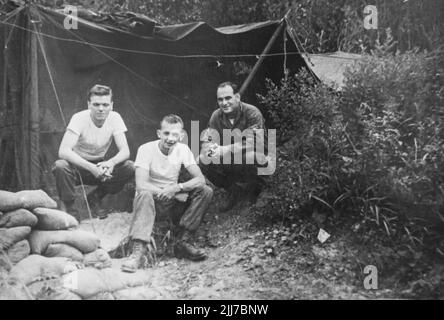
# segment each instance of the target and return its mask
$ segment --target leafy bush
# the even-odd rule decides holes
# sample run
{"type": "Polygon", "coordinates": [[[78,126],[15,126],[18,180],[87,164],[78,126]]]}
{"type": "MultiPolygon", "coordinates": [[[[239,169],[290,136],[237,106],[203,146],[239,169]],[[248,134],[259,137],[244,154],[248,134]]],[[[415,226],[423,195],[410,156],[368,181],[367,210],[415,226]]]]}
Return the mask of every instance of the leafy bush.
{"type": "Polygon", "coordinates": [[[357,155],[353,160],[352,166],[359,169],[365,179],[365,185],[372,188],[372,193],[378,197],[383,197],[390,210],[432,219],[437,218],[444,194],[444,114],[442,110],[444,81],[441,75],[443,71],[443,52],[438,52],[431,54],[409,52],[401,55],[378,57],[368,57],[354,69],[346,74],[346,82],[341,103],[341,110],[350,132],[351,142],[357,150],[357,155]]]}
{"type": "Polygon", "coordinates": [[[343,212],[358,213],[366,221],[373,221],[389,235],[400,232],[413,240],[412,224],[406,222],[408,217],[422,218],[435,223],[443,213],[444,185],[444,103],[444,55],[441,50],[430,54],[414,52],[396,55],[368,56],[346,73],[345,85],[339,98],[321,84],[316,84],[306,71],[281,82],[279,86],[268,82],[268,93],[260,98],[276,128],[281,143],[276,172],[269,179],[269,203],[265,211],[290,217],[304,208],[313,209],[313,205],[318,205],[330,212],[343,212]]]}
{"type": "Polygon", "coordinates": [[[271,195],[268,205],[268,210],[288,217],[316,199],[322,201],[336,188],[331,184],[335,179],[331,176],[335,168],[340,167],[342,160],[338,155],[341,145],[345,142],[341,124],[341,118],[338,112],[337,96],[323,84],[315,82],[314,78],[305,69],[296,75],[282,80],[279,86],[270,81],[267,82],[268,93],[264,96],[258,96],[278,132],[278,144],[283,144],[278,151],[276,172],[269,178],[268,185],[271,195]]]}

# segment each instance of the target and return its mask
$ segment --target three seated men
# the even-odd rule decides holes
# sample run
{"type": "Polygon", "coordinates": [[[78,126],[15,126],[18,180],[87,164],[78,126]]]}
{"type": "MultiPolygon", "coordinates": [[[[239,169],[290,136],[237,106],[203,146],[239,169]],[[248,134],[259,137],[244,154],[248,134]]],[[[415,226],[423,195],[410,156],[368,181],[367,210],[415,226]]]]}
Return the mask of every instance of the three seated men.
{"type": "MultiPolygon", "coordinates": [[[[79,218],[74,206],[75,186],[79,184],[97,185],[96,189],[88,196],[88,201],[98,217],[105,217],[101,210],[101,201],[106,194],[119,192],[135,175],[136,192],[133,204],[133,216],[129,233],[132,243],[132,253],[121,266],[123,271],[134,272],[143,266],[148,244],[152,241],[152,233],[156,215],[169,215],[174,225],[173,231],[175,240],[173,251],[175,256],[196,261],[204,260],[207,256],[203,250],[195,248],[192,243],[193,235],[199,226],[212,198],[213,190],[207,185],[202,171],[213,184],[231,190],[232,195],[237,193],[238,181],[247,181],[259,185],[259,179],[255,165],[233,164],[208,164],[208,158],[221,158],[229,154],[245,151],[248,146],[242,141],[220,144],[212,142],[205,144],[197,164],[193,154],[188,146],[180,142],[184,136],[184,124],[179,116],[172,114],[165,116],[162,120],[157,131],[158,140],[146,143],[139,147],[135,163],[128,160],[130,153],[125,134],[127,129],[120,115],[113,110],[112,89],[106,86],[94,85],[88,93],[88,109],[74,114],[68,125],[59,149],[59,159],[55,163],[53,171],[59,196],[66,211],[79,218]],[[179,174],[182,167],[186,169],[191,177],[188,181],[179,184],[179,174]],[[113,140],[119,150],[113,157],[106,159],[106,154],[113,140]]],[[[209,122],[209,129],[215,130],[222,136],[223,129],[264,129],[264,119],[259,110],[254,106],[241,102],[237,87],[233,83],[225,82],[217,88],[217,100],[220,108],[214,112],[209,122]]]]}

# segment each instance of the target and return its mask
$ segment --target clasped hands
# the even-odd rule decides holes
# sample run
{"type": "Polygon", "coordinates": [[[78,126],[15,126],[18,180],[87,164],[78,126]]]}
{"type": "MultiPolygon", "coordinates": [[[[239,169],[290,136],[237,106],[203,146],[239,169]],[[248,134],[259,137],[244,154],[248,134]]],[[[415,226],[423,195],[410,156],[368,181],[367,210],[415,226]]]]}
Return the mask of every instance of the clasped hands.
{"type": "Polygon", "coordinates": [[[113,161],[111,160],[106,160],[108,161],[103,161],[96,164],[95,170],[93,172],[94,176],[102,182],[104,182],[112,178],[112,173],[115,165],[113,161]]]}

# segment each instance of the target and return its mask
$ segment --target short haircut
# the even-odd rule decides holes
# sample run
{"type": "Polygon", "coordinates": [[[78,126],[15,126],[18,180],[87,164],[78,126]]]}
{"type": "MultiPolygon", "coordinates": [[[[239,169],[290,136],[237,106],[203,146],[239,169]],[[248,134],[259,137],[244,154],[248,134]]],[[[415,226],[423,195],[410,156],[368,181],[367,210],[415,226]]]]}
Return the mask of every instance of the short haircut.
{"type": "Polygon", "coordinates": [[[217,89],[224,87],[230,86],[233,90],[234,95],[235,94],[240,92],[239,91],[238,85],[230,81],[226,81],[228,82],[224,82],[218,85],[217,89]]]}
{"type": "Polygon", "coordinates": [[[112,90],[109,86],[108,86],[97,84],[95,84],[88,92],[88,96],[87,97],[89,102],[91,97],[91,96],[95,95],[100,96],[106,96],[110,95],[111,97],[111,102],[113,97],[112,90]]]}
{"type": "Polygon", "coordinates": [[[173,114],[169,114],[169,115],[164,116],[159,124],[159,129],[161,129],[162,123],[165,122],[171,124],[173,124],[180,123],[183,129],[184,125],[184,124],[181,118],[177,115],[173,114]]]}

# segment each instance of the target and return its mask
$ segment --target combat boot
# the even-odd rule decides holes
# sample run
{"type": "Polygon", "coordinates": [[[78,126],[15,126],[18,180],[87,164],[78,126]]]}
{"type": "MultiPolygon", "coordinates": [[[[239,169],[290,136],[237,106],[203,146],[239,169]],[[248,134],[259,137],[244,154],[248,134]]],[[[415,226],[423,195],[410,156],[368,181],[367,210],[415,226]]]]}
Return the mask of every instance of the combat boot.
{"type": "Polygon", "coordinates": [[[128,272],[133,273],[144,266],[146,259],[146,242],[145,242],[141,240],[133,240],[133,244],[132,253],[122,265],[121,270],[125,272],[128,272]]]}
{"type": "Polygon", "coordinates": [[[204,251],[205,250],[195,248],[191,243],[191,236],[189,232],[183,230],[179,233],[179,237],[173,249],[175,257],[179,258],[183,258],[194,261],[199,261],[206,260],[207,256],[204,251]]]}

